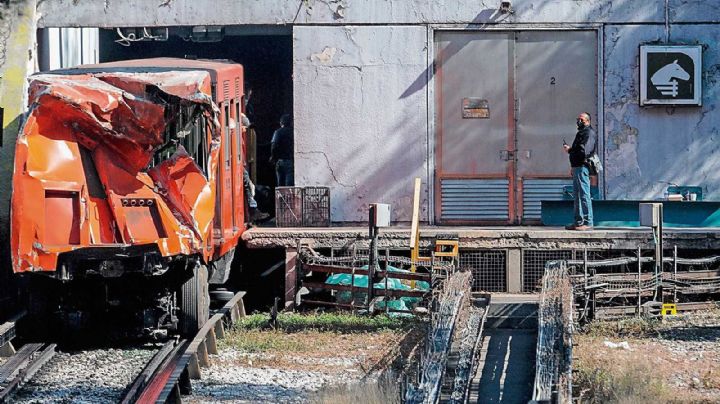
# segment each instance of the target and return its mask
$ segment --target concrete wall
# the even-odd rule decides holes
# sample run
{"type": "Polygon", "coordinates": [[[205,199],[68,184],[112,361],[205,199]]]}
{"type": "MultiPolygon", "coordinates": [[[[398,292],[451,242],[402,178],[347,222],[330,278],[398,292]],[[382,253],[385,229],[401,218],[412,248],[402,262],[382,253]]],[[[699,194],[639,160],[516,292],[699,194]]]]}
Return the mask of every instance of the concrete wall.
{"type": "Polygon", "coordinates": [[[656,198],[662,196],[669,183],[688,185],[702,185],[709,198],[720,199],[720,157],[718,129],[720,125],[720,112],[717,108],[720,91],[720,54],[716,45],[720,39],[720,24],[706,25],[685,25],[672,27],[670,41],[685,44],[703,44],[703,107],[639,107],[639,44],[649,42],[660,42],[664,40],[665,31],[663,26],[628,25],[605,27],[605,136],[606,186],[608,199],[656,198]]]}
{"type": "Polygon", "coordinates": [[[0,107],[4,109],[3,123],[3,133],[0,145],[0,266],[4,267],[10,262],[7,253],[9,249],[9,222],[12,175],[14,164],[14,145],[27,100],[27,77],[34,69],[36,61],[35,54],[35,16],[36,4],[35,0],[15,0],[0,6],[0,107]]]}
{"type": "Polygon", "coordinates": [[[0,146],[0,315],[0,321],[6,321],[8,315],[15,314],[16,308],[15,296],[17,296],[16,281],[12,275],[9,238],[10,230],[10,205],[12,176],[14,163],[14,146],[26,101],[26,76],[33,70],[35,62],[35,0],[13,0],[0,4],[0,106],[4,111],[2,126],[3,130],[0,146]]]}
{"type": "MultiPolygon", "coordinates": [[[[605,185],[607,198],[641,198],[661,196],[667,182],[704,186],[711,199],[720,197],[719,155],[715,146],[720,113],[716,107],[720,58],[716,46],[720,32],[720,3],[716,0],[669,0],[667,10],[663,0],[512,0],[513,14],[498,13],[499,0],[483,0],[468,2],[441,0],[204,0],[100,1],[44,0],[39,6],[40,26],[101,26],[268,25],[285,24],[293,26],[294,48],[294,106],[296,122],[297,184],[332,186],[333,221],[365,221],[365,204],[376,201],[394,203],[396,220],[408,220],[411,177],[422,176],[426,185],[432,170],[431,90],[427,84],[428,55],[433,56],[428,33],[438,27],[484,29],[492,25],[505,25],[510,29],[571,28],[577,23],[597,25],[603,34],[602,77],[604,103],[605,185]],[[703,108],[640,108],[638,104],[638,45],[665,40],[665,14],[670,18],[670,42],[705,44],[704,59],[703,108]]],[[[424,218],[430,218],[427,189],[423,193],[424,218]]]]}
{"type": "MultiPolygon", "coordinates": [[[[393,217],[408,220],[412,214],[413,177],[421,177],[427,184],[428,151],[427,98],[425,69],[427,65],[426,28],[413,26],[377,27],[344,26],[340,27],[295,27],[294,32],[294,61],[295,160],[296,185],[328,185],[332,187],[332,217],[353,221],[366,220],[367,204],[374,202],[393,203],[393,217]]],[[[427,186],[423,192],[423,206],[427,209],[427,186]]]]}
{"type": "MultiPolygon", "coordinates": [[[[103,1],[45,0],[40,5],[40,26],[99,26],[106,27],[129,26],[152,26],[260,24],[412,24],[438,23],[459,24],[498,22],[547,23],[600,22],[664,22],[664,0],[513,0],[514,14],[501,16],[496,12],[501,0],[458,1],[454,0],[217,0],[149,0],[123,1],[117,0],[103,1]]],[[[675,21],[707,21],[707,13],[686,12],[687,8],[713,9],[705,4],[710,1],[671,0],[675,21]]]]}

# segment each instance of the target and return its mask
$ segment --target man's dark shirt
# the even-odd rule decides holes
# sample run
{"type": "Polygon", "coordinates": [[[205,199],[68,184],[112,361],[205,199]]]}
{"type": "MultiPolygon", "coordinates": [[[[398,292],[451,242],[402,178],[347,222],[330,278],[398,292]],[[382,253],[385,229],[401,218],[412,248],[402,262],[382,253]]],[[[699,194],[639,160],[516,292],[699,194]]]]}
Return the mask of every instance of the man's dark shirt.
{"type": "Polygon", "coordinates": [[[271,156],[274,161],[281,160],[293,160],[293,127],[282,127],[274,132],[271,143],[271,156]]]}
{"type": "Polygon", "coordinates": [[[597,136],[596,132],[592,126],[586,126],[578,130],[572,145],[569,151],[569,156],[571,167],[580,167],[584,166],[590,156],[596,151],[597,143],[597,136]]]}

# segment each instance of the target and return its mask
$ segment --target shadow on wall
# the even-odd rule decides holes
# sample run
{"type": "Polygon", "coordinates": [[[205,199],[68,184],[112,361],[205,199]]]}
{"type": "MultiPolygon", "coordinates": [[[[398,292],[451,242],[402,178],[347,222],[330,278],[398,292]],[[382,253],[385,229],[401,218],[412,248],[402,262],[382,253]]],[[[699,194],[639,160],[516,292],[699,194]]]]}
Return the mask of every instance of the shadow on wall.
{"type": "Polygon", "coordinates": [[[665,33],[663,27],[645,26],[615,26],[606,28],[605,109],[606,163],[607,197],[611,199],[645,199],[662,198],[667,187],[672,184],[702,186],[705,199],[716,200],[720,197],[720,161],[717,157],[720,153],[720,115],[718,111],[717,95],[720,90],[717,75],[720,70],[720,52],[712,45],[720,39],[720,25],[685,25],[672,27],[670,41],[680,43],[698,43],[707,45],[703,52],[703,107],[639,107],[638,102],[639,72],[638,43],[662,43],[665,33]]]}
{"type": "MultiPolygon", "coordinates": [[[[437,69],[442,67],[442,60],[447,61],[471,41],[467,40],[465,41],[453,41],[450,46],[446,47],[436,55],[432,65],[427,67],[425,71],[417,77],[413,83],[400,95],[399,99],[407,98],[413,94],[424,89],[427,85],[430,79],[434,76],[437,69]]],[[[496,9],[485,9],[476,16],[471,23],[468,24],[463,28],[468,29],[472,27],[478,29],[483,29],[489,24],[498,23],[503,21],[511,14],[502,14],[496,9]],[[477,26],[479,23],[484,25],[477,26]]]]}
{"type": "MultiPolygon", "coordinates": [[[[612,12],[623,15],[623,10],[628,10],[629,15],[635,15],[629,11],[636,11],[637,4],[629,0],[616,0],[614,1],[597,1],[594,5],[589,5],[584,2],[565,3],[562,7],[571,15],[579,9],[589,8],[584,13],[588,22],[602,21],[612,12]]],[[[442,67],[442,60],[448,60],[462,49],[468,42],[459,41],[446,48],[440,53],[436,55],[432,65],[427,68],[410,86],[399,98],[405,98],[425,88],[429,79],[435,75],[434,69],[442,67]]],[[[483,30],[494,24],[512,23],[517,20],[512,13],[502,13],[496,8],[488,8],[481,11],[472,21],[460,29],[469,30],[483,30]]],[[[558,2],[541,1],[530,4],[531,13],[538,15],[551,12],[558,7],[558,2]]],[[[564,20],[562,16],[557,16],[559,22],[564,20]]],[[[645,16],[637,16],[640,21],[645,16]]]]}

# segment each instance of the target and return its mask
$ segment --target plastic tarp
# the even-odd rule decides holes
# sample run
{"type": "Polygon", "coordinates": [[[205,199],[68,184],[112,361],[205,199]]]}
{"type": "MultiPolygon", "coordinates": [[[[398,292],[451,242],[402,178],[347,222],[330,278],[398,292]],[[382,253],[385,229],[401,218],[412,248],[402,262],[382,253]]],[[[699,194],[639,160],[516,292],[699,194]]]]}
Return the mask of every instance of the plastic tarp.
{"type": "MultiPolygon", "coordinates": [[[[383,278],[378,282],[373,284],[373,289],[385,289],[387,284],[387,290],[428,291],[430,288],[430,283],[423,281],[415,281],[415,287],[410,286],[410,281],[393,278],[383,278]]],[[[362,275],[342,274],[334,274],[329,276],[325,283],[329,285],[355,286],[361,288],[368,288],[368,275],[362,275]]],[[[388,309],[409,311],[417,305],[421,299],[416,297],[401,297],[391,300],[386,299],[375,306],[383,310],[387,305],[388,309]]],[[[353,299],[353,293],[349,291],[340,291],[336,296],[338,303],[350,303],[353,299]]],[[[358,291],[354,293],[355,300],[367,301],[367,293],[358,291]]],[[[391,266],[387,267],[388,272],[410,273],[412,272],[391,266]]],[[[365,266],[361,268],[367,270],[369,266],[365,266]]]]}

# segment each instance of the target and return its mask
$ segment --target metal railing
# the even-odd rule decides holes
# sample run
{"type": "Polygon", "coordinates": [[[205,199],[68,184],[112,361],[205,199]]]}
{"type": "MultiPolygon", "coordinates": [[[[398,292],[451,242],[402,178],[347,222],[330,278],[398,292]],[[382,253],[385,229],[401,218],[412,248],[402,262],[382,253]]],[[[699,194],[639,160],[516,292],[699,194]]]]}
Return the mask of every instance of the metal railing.
{"type": "Polygon", "coordinates": [[[539,308],[538,327],[538,335],[536,355],[536,373],[532,399],[537,402],[570,403],[572,398],[572,343],[573,321],[573,291],[567,269],[567,264],[563,261],[550,261],[547,265],[544,277],[539,308]]]}
{"type": "Polygon", "coordinates": [[[405,403],[435,403],[439,400],[440,389],[447,363],[448,355],[458,314],[463,303],[463,299],[469,297],[466,292],[469,288],[470,272],[456,272],[448,277],[440,290],[435,293],[431,307],[437,308],[431,311],[430,329],[428,333],[424,351],[420,361],[420,380],[418,384],[409,386],[405,396],[405,403]]]}

